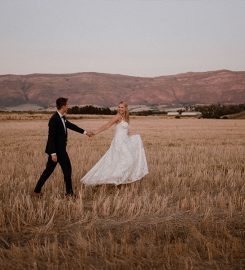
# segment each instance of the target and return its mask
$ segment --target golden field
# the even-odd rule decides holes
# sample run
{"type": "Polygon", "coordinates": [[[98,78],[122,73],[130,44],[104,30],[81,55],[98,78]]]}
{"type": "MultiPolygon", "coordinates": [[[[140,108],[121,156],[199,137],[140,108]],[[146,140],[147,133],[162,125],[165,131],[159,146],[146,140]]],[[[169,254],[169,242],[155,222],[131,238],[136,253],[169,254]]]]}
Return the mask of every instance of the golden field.
{"type": "MultiPolygon", "coordinates": [[[[23,269],[179,269],[245,269],[245,173],[244,169],[245,147],[245,120],[168,119],[153,117],[136,117],[131,121],[132,131],[140,132],[144,144],[150,173],[140,181],[119,187],[109,186],[86,187],[80,185],[79,180],[105,152],[109,146],[114,132],[113,128],[91,139],[77,133],[69,131],[68,150],[73,167],[73,186],[79,198],[75,201],[63,199],[64,188],[63,177],[59,165],[43,188],[44,195],[41,199],[34,198],[30,195],[46,163],[46,156],[44,152],[47,136],[47,120],[21,120],[17,116],[15,120],[0,120],[0,184],[1,188],[0,199],[1,203],[0,214],[0,269],[14,270],[23,269]]],[[[83,128],[90,129],[97,127],[107,120],[91,118],[72,121],[83,128]]]]}

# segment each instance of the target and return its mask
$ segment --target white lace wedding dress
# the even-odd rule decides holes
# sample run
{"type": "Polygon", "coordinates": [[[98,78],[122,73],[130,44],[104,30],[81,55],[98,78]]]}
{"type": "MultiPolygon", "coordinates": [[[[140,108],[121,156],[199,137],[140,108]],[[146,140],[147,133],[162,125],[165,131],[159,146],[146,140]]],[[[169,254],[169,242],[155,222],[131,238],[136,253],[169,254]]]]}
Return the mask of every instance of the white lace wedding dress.
{"type": "Polygon", "coordinates": [[[116,185],[130,183],[138,180],[145,176],[148,172],[148,168],[144,149],[142,141],[140,135],[128,135],[128,123],[125,121],[121,121],[116,125],[116,129],[115,134],[109,149],[95,165],[86,174],[80,181],[87,185],[114,184],[116,185]]]}

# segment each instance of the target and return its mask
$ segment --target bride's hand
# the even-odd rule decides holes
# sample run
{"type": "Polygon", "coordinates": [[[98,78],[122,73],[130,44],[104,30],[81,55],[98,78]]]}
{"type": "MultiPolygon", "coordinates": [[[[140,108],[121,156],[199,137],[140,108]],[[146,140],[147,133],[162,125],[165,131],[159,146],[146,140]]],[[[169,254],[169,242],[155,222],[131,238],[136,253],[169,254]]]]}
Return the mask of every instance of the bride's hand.
{"type": "Polygon", "coordinates": [[[88,131],[86,135],[89,137],[93,137],[94,136],[94,132],[92,131],[88,131]]]}

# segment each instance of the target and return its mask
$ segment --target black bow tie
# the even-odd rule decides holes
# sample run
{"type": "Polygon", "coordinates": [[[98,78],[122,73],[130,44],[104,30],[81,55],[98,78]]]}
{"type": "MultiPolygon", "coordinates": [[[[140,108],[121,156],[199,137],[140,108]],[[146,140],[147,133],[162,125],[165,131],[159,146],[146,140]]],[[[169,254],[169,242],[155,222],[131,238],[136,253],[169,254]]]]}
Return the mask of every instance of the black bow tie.
{"type": "Polygon", "coordinates": [[[65,121],[66,119],[66,117],[64,116],[60,117],[63,118],[65,121]]]}

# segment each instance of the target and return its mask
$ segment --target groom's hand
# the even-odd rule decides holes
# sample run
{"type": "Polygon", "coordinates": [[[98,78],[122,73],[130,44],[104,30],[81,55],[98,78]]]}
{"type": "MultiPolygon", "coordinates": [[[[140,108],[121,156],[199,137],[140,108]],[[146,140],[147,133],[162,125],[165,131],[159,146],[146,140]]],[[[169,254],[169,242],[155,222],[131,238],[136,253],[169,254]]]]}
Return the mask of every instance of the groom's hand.
{"type": "Polygon", "coordinates": [[[56,154],[52,154],[51,157],[51,158],[53,162],[57,162],[57,155],[56,154]]]}
{"type": "Polygon", "coordinates": [[[95,136],[94,135],[94,133],[92,131],[89,131],[85,134],[89,137],[95,136]]]}

